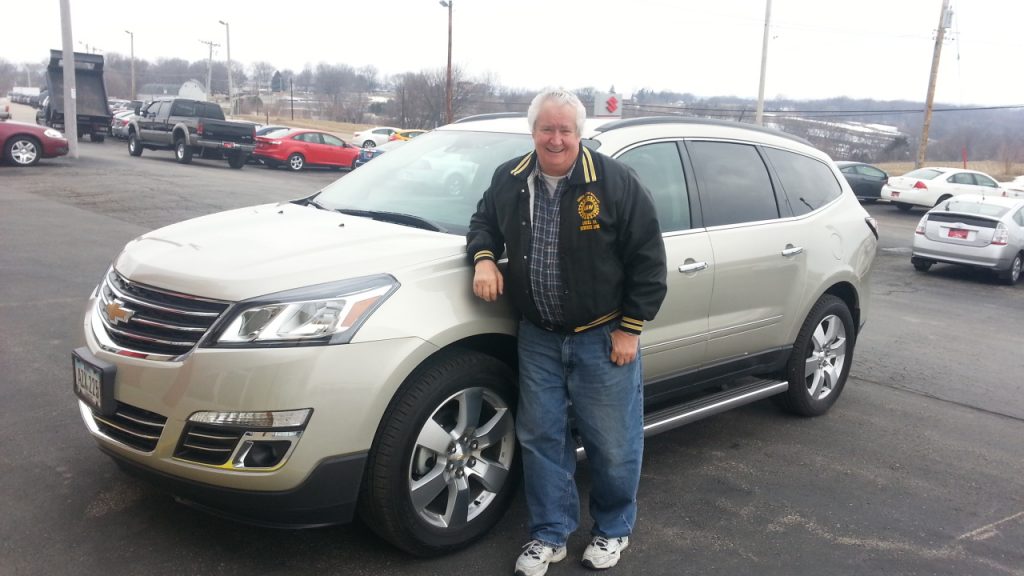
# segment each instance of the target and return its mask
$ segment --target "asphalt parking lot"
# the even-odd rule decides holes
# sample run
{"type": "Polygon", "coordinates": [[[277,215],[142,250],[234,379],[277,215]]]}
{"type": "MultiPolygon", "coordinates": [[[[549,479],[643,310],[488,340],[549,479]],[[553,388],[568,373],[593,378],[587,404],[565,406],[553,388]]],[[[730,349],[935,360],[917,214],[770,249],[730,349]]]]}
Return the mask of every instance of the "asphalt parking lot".
{"type": "MultiPolygon", "coordinates": [[[[827,416],[809,420],[786,416],[764,401],[647,440],[637,532],[614,574],[775,575],[947,574],[1024,575],[1024,285],[1007,287],[985,274],[938,266],[926,275],[913,272],[908,251],[920,210],[905,214],[885,205],[869,205],[880,224],[881,240],[872,284],[873,310],[857,349],[849,383],[836,407],[827,416]]],[[[121,141],[81,141],[81,157],[44,160],[31,169],[0,166],[0,387],[0,464],[4,469],[0,492],[0,574],[509,574],[527,534],[522,495],[494,531],[476,545],[447,557],[425,560],[408,557],[379,540],[360,524],[305,531],[281,531],[238,525],[182,506],[145,484],[124,475],[97,449],[80,420],[70,381],[70,351],[81,343],[81,320],[86,297],[126,241],[153,228],[215,211],[304,196],[344,174],[322,169],[294,174],[253,166],[231,171],[224,162],[198,160],[188,166],[175,163],[170,152],[149,152],[132,159],[121,141]]],[[[577,564],[587,536],[581,531],[569,542],[570,559],[548,571],[553,576],[590,573],[577,564]]],[[[585,463],[579,477],[584,494],[589,484],[585,463]]]]}

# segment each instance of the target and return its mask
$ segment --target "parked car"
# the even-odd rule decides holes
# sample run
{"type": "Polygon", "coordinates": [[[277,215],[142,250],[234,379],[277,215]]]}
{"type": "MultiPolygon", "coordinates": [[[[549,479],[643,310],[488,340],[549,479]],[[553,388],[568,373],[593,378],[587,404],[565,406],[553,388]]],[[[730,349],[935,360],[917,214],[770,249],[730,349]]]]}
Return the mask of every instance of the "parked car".
{"type": "Polygon", "coordinates": [[[1000,187],[1003,191],[1002,196],[1012,198],[1024,198],[1024,176],[1019,176],[1009,182],[1004,182],[1000,183],[1000,187]]]}
{"type": "Polygon", "coordinates": [[[110,131],[111,135],[119,139],[124,140],[128,139],[128,127],[130,124],[137,116],[133,110],[122,110],[122,111],[114,113],[111,123],[111,127],[110,131]]]}
{"type": "Polygon", "coordinates": [[[387,152],[400,146],[406,142],[405,140],[394,140],[376,147],[368,148],[361,148],[355,163],[354,167],[357,168],[370,161],[371,159],[376,158],[387,152]]]}
{"type": "Polygon", "coordinates": [[[423,134],[427,132],[426,130],[414,129],[409,129],[407,130],[399,130],[395,132],[389,137],[389,141],[402,140],[409,140],[423,134]]]}
{"type": "Polygon", "coordinates": [[[1024,200],[999,196],[961,195],[944,201],[927,212],[918,223],[914,237],[911,261],[916,270],[926,272],[937,262],[992,270],[1007,284],[1015,284],[1019,280],[1024,259],[1024,200]]]}
{"type": "Polygon", "coordinates": [[[359,154],[359,148],[345,142],[336,136],[318,131],[302,129],[294,129],[284,133],[274,132],[267,136],[257,136],[254,156],[271,169],[283,165],[294,171],[299,171],[310,166],[323,166],[338,169],[343,168],[354,169],[356,160],[359,154]]]}
{"type": "Polygon", "coordinates": [[[379,126],[356,132],[353,135],[352,142],[363,147],[373,147],[381,145],[388,141],[392,135],[399,130],[398,128],[382,126],[379,126]]]}
{"type": "Polygon", "coordinates": [[[69,150],[67,139],[56,129],[20,122],[6,120],[0,122],[0,150],[2,150],[2,159],[16,166],[30,166],[35,164],[42,158],[51,158],[66,155],[69,150]]]}
{"type": "Polygon", "coordinates": [[[866,163],[847,161],[837,161],[836,164],[858,198],[863,202],[875,202],[880,198],[882,186],[887,183],[888,174],[877,167],[866,163]]]}
{"type": "Polygon", "coordinates": [[[1001,194],[1001,190],[995,179],[985,173],[971,170],[942,167],[927,167],[914,170],[898,177],[890,177],[881,190],[881,199],[891,201],[899,210],[908,211],[915,206],[930,208],[954,196],[966,194],[1001,194]]]}
{"type": "Polygon", "coordinates": [[[220,106],[214,103],[181,98],[155,100],[146,105],[128,124],[128,151],[131,156],[141,156],[144,150],[172,150],[178,163],[189,164],[197,153],[202,158],[227,159],[230,169],[242,169],[255,148],[254,124],[246,121],[227,121],[220,106]]]}
{"type": "MultiPolygon", "coordinates": [[[[158,484],[187,503],[239,519],[296,527],[346,522],[358,511],[373,531],[414,555],[456,550],[480,537],[501,518],[516,490],[516,320],[505,298],[488,305],[473,296],[465,239],[470,217],[499,165],[525,177],[535,149],[524,117],[461,121],[416,138],[305,198],[212,214],[150,232],[124,246],[88,300],[83,327],[85,345],[74,351],[73,383],[86,429],[120,467],[158,484]],[[448,194],[445,169],[412,184],[402,174],[421,171],[420,159],[449,157],[477,165],[461,196],[448,194]]],[[[670,266],[667,297],[656,319],[646,324],[640,341],[645,381],[645,430],[654,433],[771,396],[793,413],[811,417],[828,412],[844,389],[862,327],[870,317],[870,276],[877,245],[876,226],[828,156],[800,138],[764,128],[704,119],[633,118],[619,121],[589,120],[582,134],[588,145],[631,166],[654,198],[670,266]]],[[[580,198],[580,225],[601,225],[600,197],[580,198]]],[[[582,149],[577,178],[598,179],[590,147],[582,149]]]]}

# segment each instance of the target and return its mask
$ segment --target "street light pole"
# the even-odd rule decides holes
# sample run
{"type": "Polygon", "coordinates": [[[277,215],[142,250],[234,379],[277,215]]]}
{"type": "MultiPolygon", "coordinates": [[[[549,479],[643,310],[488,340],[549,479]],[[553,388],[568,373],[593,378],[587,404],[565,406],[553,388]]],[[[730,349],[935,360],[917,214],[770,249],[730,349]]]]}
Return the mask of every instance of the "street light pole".
{"type": "Polygon", "coordinates": [[[230,27],[228,22],[221,20],[218,22],[226,27],[226,32],[227,69],[228,81],[229,111],[233,114],[234,110],[233,90],[231,53],[230,46],[230,27]]]}
{"type": "Polygon", "coordinates": [[[439,0],[440,4],[448,9],[448,42],[447,65],[446,90],[446,123],[450,124],[453,122],[452,111],[452,13],[454,0],[439,0]]]}
{"type": "Polygon", "coordinates": [[[134,51],[134,35],[132,31],[126,30],[124,32],[130,36],[130,47],[131,69],[131,83],[130,100],[136,100],[136,75],[134,51]]]}
{"type": "Polygon", "coordinates": [[[771,0],[766,0],[766,13],[765,17],[760,74],[759,91],[755,117],[755,123],[763,126],[764,98],[766,72],[767,54],[770,29],[771,0]]]}

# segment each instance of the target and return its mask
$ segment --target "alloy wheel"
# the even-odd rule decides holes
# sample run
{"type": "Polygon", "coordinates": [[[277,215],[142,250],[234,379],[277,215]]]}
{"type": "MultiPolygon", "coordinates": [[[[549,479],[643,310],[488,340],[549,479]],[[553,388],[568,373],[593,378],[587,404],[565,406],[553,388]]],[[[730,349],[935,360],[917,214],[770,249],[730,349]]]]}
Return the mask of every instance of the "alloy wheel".
{"type": "Polygon", "coordinates": [[[11,145],[10,152],[10,156],[15,163],[26,166],[32,164],[37,160],[39,153],[37,145],[32,140],[18,140],[11,145]]]}
{"type": "Polygon", "coordinates": [[[507,481],[514,454],[515,433],[512,415],[506,403],[494,392],[484,388],[467,388],[444,400],[425,422],[415,441],[408,469],[408,487],[413,509],[426,523],[443,528],[457,528],[472,520],[490,506],[507,481]]]}
{"type": "Polygon", "coordinates": [[[811,400],[823,400],[831,394],[840,380],[846,360],[847,348],[846,330],[843,323],[837,315],[828,315],[821,320],[811,336],[812,349],[805,360],[805,385],[811,400]]]}

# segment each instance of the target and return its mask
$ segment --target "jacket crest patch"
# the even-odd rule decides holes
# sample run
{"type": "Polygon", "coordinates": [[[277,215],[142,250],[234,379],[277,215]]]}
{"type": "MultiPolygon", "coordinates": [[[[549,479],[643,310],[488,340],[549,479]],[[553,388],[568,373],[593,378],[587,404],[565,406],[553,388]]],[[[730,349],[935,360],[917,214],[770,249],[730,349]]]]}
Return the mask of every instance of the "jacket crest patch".
{"type": "Polygon", "coordinates": [[[580,231],[593,230],[599,230],[601,225],[597,222],[597,218],[600,213],[600,202],[596,196],[591,192],[586,192],[577,198],[578,206],[578,213],[581,219],[580,231]]]}

